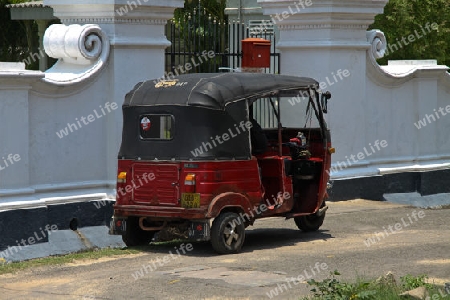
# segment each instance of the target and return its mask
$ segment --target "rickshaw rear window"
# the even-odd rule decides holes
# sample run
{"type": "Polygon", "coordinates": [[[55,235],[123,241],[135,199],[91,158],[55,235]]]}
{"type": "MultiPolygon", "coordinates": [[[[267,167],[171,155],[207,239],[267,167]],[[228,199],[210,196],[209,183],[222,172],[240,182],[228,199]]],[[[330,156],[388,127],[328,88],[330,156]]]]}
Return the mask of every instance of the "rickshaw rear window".
{"type": "Polygon", "coordinates": [[[149,114],[145,115],[141,115],[139,119],[139,123],[140,137],[143,139],[166,140],[172,139],[174,134],[174,119],[173,115],[156,115],[149,114]]]}

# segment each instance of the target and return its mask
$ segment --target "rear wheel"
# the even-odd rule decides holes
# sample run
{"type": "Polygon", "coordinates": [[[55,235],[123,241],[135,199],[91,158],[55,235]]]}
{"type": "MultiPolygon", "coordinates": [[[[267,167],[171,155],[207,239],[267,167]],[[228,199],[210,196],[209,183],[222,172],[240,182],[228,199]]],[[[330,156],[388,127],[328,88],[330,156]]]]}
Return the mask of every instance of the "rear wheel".
{"type": "MultiPolygon", "coordinates": [[[[325,212],[323,212],[323,214],[319,216],[320,215],[315,214],[303,216],[295,217],[294,220],[296,224],[299,229],[305,232],[317,231],[322,225],[324,221],[325,216],[325,212]]],[[[323,208],[325,205],[325,201],[322,205],[323,208]]]]}
{"type": "Polygon", "coordinates": [[[122,236],[123,241],[128,247],[133,246],[137,246],[148,245],[151,241],[156,231],[145,231],[140,228],[139,223],[139,218],[135,217],[128,217],[126,225],[126,232],[122,236]]]}
{"type": "Polygon", "coordinates": [[[245,226],[243,222],[236,213],[228,212],[219,215],[214,221],[212,225],[211,232],[211,242],[213,249],[217,252],[221,254],[227,254],[236,253],[240,251],[244,242],[245,238],[245,226]]]}

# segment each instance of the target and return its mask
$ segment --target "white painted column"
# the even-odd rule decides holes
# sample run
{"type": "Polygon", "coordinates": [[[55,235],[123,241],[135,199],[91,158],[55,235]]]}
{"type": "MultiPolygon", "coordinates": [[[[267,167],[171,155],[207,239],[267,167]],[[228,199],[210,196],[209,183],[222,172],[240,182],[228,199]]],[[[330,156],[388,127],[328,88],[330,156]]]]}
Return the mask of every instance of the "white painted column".
{"type": "Polygon", "coordinates": [[[28,189],[27,193],[35,192],[29,188],[29,151],[30,147],[29,136],[29,127],[34,125],[29,123],[29,92],[33,83],[41,79],[43,76],[42,72],[25,70],[25,63],[0,63],[0,118],[2,125],[2,130],[0,130],[0,199],[18,190],[24,191],[28,189]]]}
{"type": "MultiPolygon", "coordinates": [[[[184,5],[184,0],[129,0],[92,0],[78,1],[56,0],[44,0],[44,4],[53,7],[55,16],[65,25],[76,24],[98,24],[108,36],[111,44],[109,63],[107,68],[109,85],[104,87],[104,92],[108,94],[111,102],[116,102],[121,107],[125,94],[139,82],[148,79],[159,78],[164,75],[165,48],[170,45],[164,34],[164,27],[168,19],[172,18],[175,9],[184,5]]],[[[116,175],[117,155],[121,139],[122,115],[121,108],[107,115],[107,141],[106,150],[107,162],[106,177],[110,180],[115,180],[116,175]]]]}
{"type": "MultiPolygon", "coordinates": [[[[336,152],[333,156],[333,162],[346,161],[351,154],[355,155],[373,142],[364,138],[365,132],[366,70],[366,55],[370,46],[366,36],[367,27],[373,22],[375,15],[382,13],[387,0],[319,0],[295,1],[257,0],[262,7],[265,15],[271,15],[274,22],[278,26],[280,33],[279,41],[277,47],[281,53],[281,73],[300,76],[312,77],[321,82],[321,86],[324,90],[328,90],[332,93],[327,120],[331,129],[333,143],[336,148],[336,152]]],[[[366,161],[362,160],[353,166],[360,164],[364,165],[366,161]]],[[[379,139],[385,138],[381,135],[379,139]]]]}

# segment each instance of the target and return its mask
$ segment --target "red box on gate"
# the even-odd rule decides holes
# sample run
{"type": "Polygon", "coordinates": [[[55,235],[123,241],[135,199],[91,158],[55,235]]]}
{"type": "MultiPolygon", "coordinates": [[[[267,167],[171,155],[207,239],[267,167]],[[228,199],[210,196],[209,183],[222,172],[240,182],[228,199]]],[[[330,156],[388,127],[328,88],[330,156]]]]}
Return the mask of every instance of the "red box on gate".
{"type": "Polygon", "coordinates": [[[266,68],[270,67],[270,52],[271,42],[262,38],[248,38],[241,41],[242,45],[242,50],[243,54],[242,59],[242,63],[241,68],[266,68]]]}

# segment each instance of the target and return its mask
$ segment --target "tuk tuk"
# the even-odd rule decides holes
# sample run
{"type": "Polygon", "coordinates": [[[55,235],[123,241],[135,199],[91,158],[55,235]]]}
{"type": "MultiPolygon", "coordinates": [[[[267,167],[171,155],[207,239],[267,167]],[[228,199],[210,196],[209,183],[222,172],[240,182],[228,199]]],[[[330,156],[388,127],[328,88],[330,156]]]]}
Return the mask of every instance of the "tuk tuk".
{"type": "Polygon", "coordinates": [[[122,141],[118,157],[117,196],[109,233],[121,235],[126,246],[144,245],[156,240],[187,239],[211,242],[213,249],[220,254],[236,253],[241,250],[245,239],[245,228],[259,218],[274,217],[293,218],[298,228],[304,231],[317,231],[325,219],[327,191],[332,149],[330,135],[324,118],[330,93],[320,93],[318,81],[308,78],[269,74],[229,73],[180,75],[170,80],[140,82],[126,95],[123,107],[123,126],[122,141]]]}

